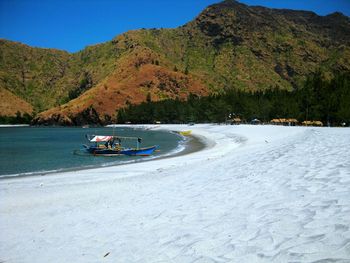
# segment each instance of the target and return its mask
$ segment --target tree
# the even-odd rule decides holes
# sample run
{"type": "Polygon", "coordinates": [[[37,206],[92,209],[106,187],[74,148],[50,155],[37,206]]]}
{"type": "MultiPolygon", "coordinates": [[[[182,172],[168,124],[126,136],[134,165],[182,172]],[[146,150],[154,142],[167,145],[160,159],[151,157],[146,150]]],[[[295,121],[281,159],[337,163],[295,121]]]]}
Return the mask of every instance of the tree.
{"type": "Polygon", "coordinates": [[[147,103],[151,103],[152,99],[151,101],[151,95],[149,91],[147,94],[147,95],[146,99],[147,103]]]}

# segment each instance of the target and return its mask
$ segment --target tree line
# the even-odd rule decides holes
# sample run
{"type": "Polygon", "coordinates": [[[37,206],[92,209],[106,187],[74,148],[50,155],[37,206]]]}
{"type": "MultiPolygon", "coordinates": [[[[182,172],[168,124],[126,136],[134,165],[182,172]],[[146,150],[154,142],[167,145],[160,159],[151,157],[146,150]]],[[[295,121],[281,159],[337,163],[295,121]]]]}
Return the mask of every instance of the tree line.
{"type": "Polygon", "coordinates": [[[4,116],[0,115],[0,123],[3,124],[29,124],[31,121],[33,117],[33,116],[27,113],[22,114],[21,112],[17,111],[15,115],[16,116],[4,116]]]}
{"type": "Polygon", "coordinates": [[[157,121],[164,123],[212,122],[223,122],[227,120],[228,116],[236,116],[248,122],[256,118],[264,122],[267,122],[274,118],[295,118],[300,121],[309,120],[320,120],[326,125],[336,126],[345,123],[350,124],[350,72],[336,73],[331,79],[327,79],[324,74],[320,72],[316,72],[308,77],[302,86],[296,88],[292,91],[281,90],[276,88],[269,88],[268,90],[253,92],[246,92],[235,89],[230,89],[222,94],[203,97],[199,97],[191,93],[186,101],[182,101],[178,99],[172,100],[171,99],[155,102],[148,96],[146,101],[138,105],[131,105],[118,111],[117,118],[117,123],[123,123],[127,122],[136,123],[153,123],[157,121]]]}

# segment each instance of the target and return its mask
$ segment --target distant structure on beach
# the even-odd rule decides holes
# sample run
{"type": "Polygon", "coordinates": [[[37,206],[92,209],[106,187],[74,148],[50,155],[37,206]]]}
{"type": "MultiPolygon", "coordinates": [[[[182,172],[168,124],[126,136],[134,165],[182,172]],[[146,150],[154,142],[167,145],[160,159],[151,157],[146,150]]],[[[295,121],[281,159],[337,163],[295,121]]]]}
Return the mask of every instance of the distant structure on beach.
{"type": "Polygon", "coordinates": [[[261,124],[261,121],[260,120],[255,118],[256,119],[251,120],[251,124],[256,125],[261,124]]]}
{"type": "Polygon", "coordinates": [[[242,122],[241,118],[237,117],[230,119],[229,122],[231,125],[237,125],[242,123],[242,122]]]}
{"type": "Polygon", "coordinates": [[[323,123],[320,121],[303,121],[302,124],[304,126],[323,126],[323,123]]]}
{"type": "Polygon", "coordinates": [[[292,126],[296,126],[298,124],[298,120],[293,118],[288,118],[290,119],[284,118],[279,118],[277,119],[272,119],[270,122],[271,124],[278,125],[292,126]]]}

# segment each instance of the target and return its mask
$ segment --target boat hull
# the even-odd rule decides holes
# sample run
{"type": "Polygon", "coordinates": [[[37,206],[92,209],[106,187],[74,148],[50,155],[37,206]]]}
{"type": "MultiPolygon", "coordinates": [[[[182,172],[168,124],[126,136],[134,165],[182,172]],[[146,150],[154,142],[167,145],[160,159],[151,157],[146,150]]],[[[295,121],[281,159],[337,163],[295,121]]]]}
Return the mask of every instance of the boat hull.
{"type": "Polygon", "coordinates": [[[150,155],[156,150],[157,146],[154,146],[136,149],[137,148],[131,148],[113,149],[101,148],[93,146],[87,147],[89,146],[84,145],[86,151],[94,155],[109,156],[127,155],[128,156],[148,156],[150,155]]]}

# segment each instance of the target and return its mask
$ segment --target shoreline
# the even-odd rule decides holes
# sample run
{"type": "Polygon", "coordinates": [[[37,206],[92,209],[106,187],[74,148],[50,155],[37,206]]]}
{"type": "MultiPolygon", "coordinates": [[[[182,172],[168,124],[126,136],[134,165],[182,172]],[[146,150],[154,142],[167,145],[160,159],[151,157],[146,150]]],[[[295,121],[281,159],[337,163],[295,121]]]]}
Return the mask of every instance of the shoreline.
{"type": "MultiPolygon", "coordinates": [[[[149,162],[159,160],[178,157],[200,151],[204,149],[208,146],[203,137],[198,136],[194,135],[191,135],[186,137],[182,136],[182,140],[178,143],[184,142],[184,149],[173,153],[172,152],[176,150],[176,148],[168,153],[164,155],[157,156],[153,158],[151,157],[139,160],[130,160],[130,161],[118,164],[102,164],[90,167],[88,166],[83,167],[63,168],[62,170],[58,170],[38,172],[31,172],[19,174],[0,175],[0,181],[2,180],[15,179],[37,177],[41,177],[67,173],[83,171],[92,170],[111,167],[118,167],[124,165],[129,165],[139,163],[149,162]]],[[[159,129],[170,133],[179,132],[175,131],[166,129],[159,129]]],[[[145,127],[137,127],[145,131],[149,130],[145,127]]],[[[131,126],[124,126],[122,127],[133,127],[131,126]]],[[[156,126],[155,129],[159,128],[159,126],[156,126]]],[[[13,127],[12,125],[8,127],[13,127]]]]}
{"type": "MultiPolygon", "coordinates": [[[[213,262],[220,258],[232,262],[288,262],[349,261],[349,246],[350,234],[348,224],[350,201],[350,167],[347,161],[350,157],[350,129],[334,129],[245,125],[233,126],[202,124],[191,128],[193,134],[205,140],[206,148],[190,154],[144,162],[36,177],[19,180],[0,180],[0,198],[2,202],[0,209],[0,252],[2,261],[11,262],[99,262],[195,262],[200,261],[213,262]]],[[[174,125],[164,125],[158,129],[181,131],[186,126],[174,125]]]]}
{"type": "Polygon", "coordinates": [[[31,125],[29,124],[0,124],[0,128],[15,127],[28,127],[31,125]]]}

